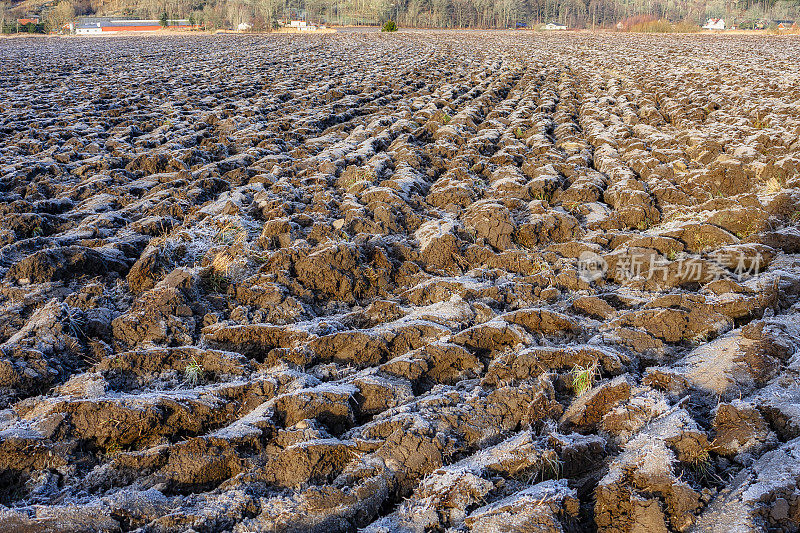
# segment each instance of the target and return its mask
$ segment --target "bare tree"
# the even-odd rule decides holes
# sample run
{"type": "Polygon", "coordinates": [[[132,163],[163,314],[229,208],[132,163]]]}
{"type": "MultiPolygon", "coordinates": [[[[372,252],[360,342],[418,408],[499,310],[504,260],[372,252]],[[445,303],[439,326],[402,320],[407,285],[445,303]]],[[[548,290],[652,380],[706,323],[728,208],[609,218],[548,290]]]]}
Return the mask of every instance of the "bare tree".
{"type": "Polygon", "coordinates": [[[5,28],[6,20],[7,4],[6,0],[0,0],[0,34],[5,28]]]}
{"type": "Polygon", "coordinates": [[[257,10],[264,18],[267,29],[272,29],[273,21],[276,21],[278,10],[281,4],[281,0],[257,0],[257,10]]]}
{"type": "Polygon", "coordinates": [[[62,0],[57,4],[47,13],[46,22],[51,30],[60,31],[62,30],[64,26],[75,19],[75,10],[72,4],[67,0],[62,0]]]}
{"type": "MultiPolygon", "coordinates": [[[[752,18],[769,17],[770,11],[779,10],[789,18],[800,18],[800,0],[104,0],[61,0],[52,11],[60,27],[68,18],[70,1],[79,13],[87,13],[87,6],[113,13],[124,12],[157,18],[165,12],[177,18],[185,18],[193,11],[195,20],[202,20],[206,28],[236,27],[240,22],[263,21],[263,28],[270,28],[278,18],[304,15],[313,22],[381,25],[387,18],[395,19],[402,26],[470,27],[513,27],[518,21],[529,25],[546,22],[559,22],[576,27],[615,27],[620,20],[630,17],[649,16],[677,22],[689,19],[695,22],[724,13],[729,17],[746,15],[752,18]]],[[[0,17],[11,18],[7,14],[10,0],[0,0],[6,9],[0,9],[0,17]]]]}

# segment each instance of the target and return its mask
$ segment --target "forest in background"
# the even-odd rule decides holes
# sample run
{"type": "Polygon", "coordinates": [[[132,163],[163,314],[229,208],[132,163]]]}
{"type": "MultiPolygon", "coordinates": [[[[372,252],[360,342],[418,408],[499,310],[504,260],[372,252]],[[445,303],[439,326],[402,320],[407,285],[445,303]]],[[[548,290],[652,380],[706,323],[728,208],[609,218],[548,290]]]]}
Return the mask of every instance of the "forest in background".
{"type": "Polygon", "coordinates": [[[800,0],[59,0],[0,0],[0,16],[6,23],[20,16],[32,13],[41,14],[53,26],[69,18],[87,15],[115,15],[154,19],[162,17],[189,19],[204,25],[206,29],[234,28],[243,21],[252,24],[254,31],[275,28],[281,19],[300,18],[337,25],[372,25],[395,19],[400,27],[485,28],[533,27],[546,22],[555,22],[574,28],[612,28],[622,21],[660,20],[695,28],[709,17],[724,17],[729,25],[734,22],[745,29],[759,21],[794,20],[800,10],[800,0]]]}

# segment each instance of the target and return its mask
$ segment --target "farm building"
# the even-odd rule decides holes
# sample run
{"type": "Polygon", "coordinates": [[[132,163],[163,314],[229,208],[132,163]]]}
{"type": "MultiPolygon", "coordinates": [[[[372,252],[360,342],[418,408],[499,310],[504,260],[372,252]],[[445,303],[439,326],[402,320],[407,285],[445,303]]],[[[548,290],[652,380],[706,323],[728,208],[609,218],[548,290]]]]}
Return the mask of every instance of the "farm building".
{"type": "MultiPolygon", "coordinates": [[[[119,19],[104,17],[90,17],[88,18],[81,18],[75,28],[75,33],[79,35],[86,35],[99,34],[109,32],[115,32],[134,31],[138,32],[157,31],[163,28],[159,20],[119,19]]],[[[165,28],[170,29],[179,29],[186,30],[199,27],[191,25],[188,20],[170,20],[165,28]]]]}
{"type": "Polygon", "coordinates": [[[549,22],[551,23],[548,23],[542,27],[543,30],[552,31],[566,30],[569,29],[565,26],[557,23],[549,22]]]}
{"type": "Polygon", "coordinates": [[[311,24],[304,20],[291,20],[288,25],[288,27],[300,32],[316,31],[319,29],[325,29],[324,25],[322,26],[318,26],[315,24],[311,24]]]}
{"type": "Polygon", "coordinates": [[[34,24],[34,25],[39,24],[40,20],[41,19],[37,16],[25,16],[27,17],[17,19],[17,22],[19,25],[34,24]]]}
{"type": "Polygon", "coordinates": [[[724,19],[711,18],[707,20],[707,23],[701,28],[711,30],[725,30],[725,23],[724,19]]]}

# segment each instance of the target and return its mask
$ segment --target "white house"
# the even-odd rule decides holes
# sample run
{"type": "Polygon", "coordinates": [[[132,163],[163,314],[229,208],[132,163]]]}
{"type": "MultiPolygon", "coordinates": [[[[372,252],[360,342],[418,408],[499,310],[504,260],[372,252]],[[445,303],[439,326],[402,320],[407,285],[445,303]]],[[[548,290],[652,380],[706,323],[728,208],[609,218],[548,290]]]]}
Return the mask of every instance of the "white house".
{"type": "Polygon", "coordinates": [[[85,35],[98,34],[102,33],[102,29],[100,21],[86,21],[88,22],[79,21],[79,22],[75,29],[75,33],[78,35],[85,35]]]}
{"type": "Polygon", "coordinates": [[[718,18],[720,19],[714,18],[709,18],[706,24],[701,28],[709,30],[725,30],[725,23],[724,19],[718,18]]]}
{"type": "Polygon", "coordinates": [[[560,30],[565,30],[569,29],[565,26],[557,23],[549,22],[541,29],[549,31],[560,30]]]}
{"type": "Polygon", "coordinates": [[[311,24],[304,20],[292,20],[289,24],[290,27],[300,32],[312,32],[318,29],[324,29],[324,26],[318,26],[314,24],[311,24]]]}
{"type": "Polygon", "coordinates": [[[245,22],[241,22],[237,27],[237,31],[243,32],[252,30],[252,24],[245,22]]]}
{"type": "MultiPolygon", "coordinates": [[[[117,19],[113,17],[81,17],[75,27],[75,33],[79,35],[87,35],[111,33],[130,32],[155,32],[163,29],[161,21],[157,19],[117,19]]],[[[179,29],[188,30],[197,27],[185,19],[175,20],[168,20],[167,28],[172,30],[179,29]]]]}

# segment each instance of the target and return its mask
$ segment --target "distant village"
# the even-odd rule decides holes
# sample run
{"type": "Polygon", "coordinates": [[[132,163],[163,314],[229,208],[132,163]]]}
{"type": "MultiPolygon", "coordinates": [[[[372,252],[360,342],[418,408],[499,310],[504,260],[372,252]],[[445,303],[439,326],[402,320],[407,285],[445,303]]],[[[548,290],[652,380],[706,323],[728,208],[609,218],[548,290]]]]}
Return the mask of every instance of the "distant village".
{"type": "MultiPolygon", "coordinates": [[[[736,22],[726,25],[725,19],[721,18],[708,18],[705,24],[700,27],[701,30],[716,31],[731,31],[739,29],[744,30],[765,30],[770,29],[778,31],[798,31],[798,22],[793,20],[778,20],[770,21],[764,20],[758,21],[736,22]]],[[[565,25],[553,22],[550,22],[538,28],[545,31],[564,31],[572,29],[565,25]]],[[[622,31],[629,29],[625,22],[621,21],[616,25],[616,29],[622,31]]]]}
{"type": "MultiPolygon", "coordinates": [[[[187,19],[170,19],[166,15],[160,19],[143,19],[112,17],[79,17],[75,21],[65,22],[60,28],[46,28],[42,18],[36,15],[27,15],[16,20],[15,29],[13,22],[10,29],[20,33],[41,33],[81,35],[85,36],[131,32],[155,32],[167,30],[180,31],[198,31],[204,29],[203,25],[198,23],[191,18],[187,19]]],[[[296,20],[286,19],[277,21],[275,30],[284,33],[322,32],[327,30],[325,23],[313,23],[306,20],[296,20]]],[[[248,22],[242,22],[229,31],[242,32],[248,32],[253,30],[253,25],[248,22]]],[[[7,31],[4,27],[4,33],[15,33],[12,31],[7,31]]]]}
{"type": "MultiPolygon", "coordinates": [[[[39,15],[28,15],[18,18],[14,21],[6,21],[2,28],[4,33],[41,33],[85,35],[83,36],[132,32],[156,32],[165,30],[180,31],[198,31],[206,29],[203,25],[192,19],[171,19],[165,14],[159,19],[147,19],[125,18],[105,16],[81,17],[54,27],[45,23],[39,15]]],[[[699,29],[714,32],[741,30],[765,30],[798,32],[798,22],[793,20],[732,21],[729,25],[724,18],[709,18],[699,29]]],[[[332,31],[327,28],[325,23],[298,19],[280,19],[272,29],[284,33],[299,33],[332,31]]],[[[556,22],[550,22],[530,29],[546,31],[565,31],[575,29],[556,22]]],[[[250,32],[255,29],[250,22],[243,21],[234,26],[222,31],[235,32],[250,32]]],[[[614,29],[621,31],[631,30],[625,21],[619,21],[614,29]]],[[[516,29],[529,29],[525,23],[516,23],[516,29]]]]}
{"type": "MultiPolygon", "coordinates": [[[[122,19],[111,17],[83,17],[69,30],[78,35],[89,35],[105,33],[134,32],[153,32],[163,30],[200,30],[202,26],[189,19],[170,20],[158,19],[154,20],[122,19]]],[[[326,29],[325,24],[313,24],[303,20],[285,20],[279,22],[279,29],[300,32],[312,32],[326,29]]],[[[239,32],[247,32],[253,29],[252,23],[242,22],[235,29],[239,32]]]]}
{"type": "Polygon", "coordinates": [[[769,28],[773,28],[779,31],[784,30],[797,30],[798,26],[796,21],[792,20],[760,21],[755,22],[750,25],[736,24],[736,23],[726,26],[725,20],[721,18],[709,18],[702,29],[707,30],[715,30],[719,31],[730,30],[743,29],[764,30],[769,28]]]}

